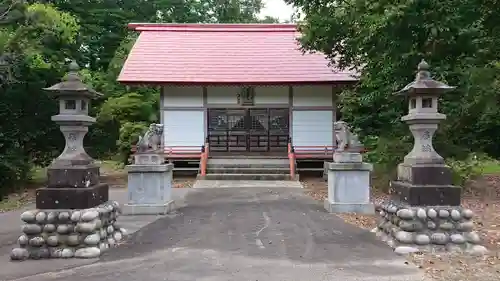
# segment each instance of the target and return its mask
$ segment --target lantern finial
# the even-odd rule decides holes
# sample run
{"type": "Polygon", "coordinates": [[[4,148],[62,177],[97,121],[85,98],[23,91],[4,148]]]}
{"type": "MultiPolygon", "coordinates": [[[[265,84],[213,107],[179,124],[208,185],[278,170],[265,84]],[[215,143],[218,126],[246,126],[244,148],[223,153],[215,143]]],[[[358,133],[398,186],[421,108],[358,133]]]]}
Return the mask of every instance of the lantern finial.
{"type": "Polygon", "coordinates": [[[420,63],[419,63],[417,67],[418,71],[428,71],[430,67],[428,63],[423,59],[422,59],[420,63]]]}
{"type": "Polygon", "coordinates": [[[417,81],[426,79],[430,79],[430,74],[429,70],[430,66],[429,65],[426,61],[422,59],[422,61],[418,64],[417,68],[418,72],[416,78],[417,81]]]}

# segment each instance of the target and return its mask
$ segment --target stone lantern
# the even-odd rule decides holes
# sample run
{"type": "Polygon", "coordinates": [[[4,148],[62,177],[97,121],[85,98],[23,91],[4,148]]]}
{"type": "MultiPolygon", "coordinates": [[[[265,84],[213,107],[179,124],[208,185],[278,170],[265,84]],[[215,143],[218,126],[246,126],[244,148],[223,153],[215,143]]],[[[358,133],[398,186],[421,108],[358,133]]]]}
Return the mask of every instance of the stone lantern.
{"type": "Polygon", "coordinates": [[[391,246],[395,248],[395,252],[402,254],[421,251],[454,251],[481,254],[487,251],[484,246],[479,245],[480,241],[479,235],[473,229],[474,225],[472,221],[473,211],[460,207],[461,199],[461,188],[452,184],[452,175],[451,170],[445,163],[443,158],[434,150],[432,142],[434,134],[438,127],[439,122],[445,119],[445,115],[438,112],[438,100],[440,95],[455,88],[431,78],[428,64],[423,60],[418,66],[417,78],[397,93],[407,96],[409,105],[408,114],[402,117],[402,121],[407,123],[414,138],[414,146],[398,167],[397,180],[391,182],[392,200],[376,207],[381,219],[374,232],[391,246]]]}
{"type": "Polygon", "coordinates": [[[397,93],[408,97],[408,114],[400,118],[407,123],[414,138],[414,147],[404,158],[404,162],[398,166],[398,180],[390,184],[394,192],[399,195],[398,199],[412,205],[460,205],[461,188],[452,186],[452,176],[451,169],[444,163],[444,159],[436,152],[433,146],[433,137],[441,121],[447,116],[438,112],[438,102],[439,96],[455,88],[431,78],[428,64],[423,60],[418,66],[418,72],[415,80],[397,93]]]}
{"type": "Polygon", "coordinates": [[[100,95],[83,83],[78,75],[78,65],[72,61],[67,77],[64,81],[43,90],[51,92],[58,100],[60,112],[51,119],[58,124],[66,142],[63,152],[52,162],[47,171],[48,179],[48,186],[36,190],[36,210],[27,210],[21,214],[22,226],[22,233],[18,239],[18,247],[11,251],[11,260],[18,260],[54,258],[97,258],[103,252],[116,245],[116,242],[122,239],[126,231],[116,223],[121,210],[117,201],[108,201],[108,185],[99,182],[99,167],[95,162],[85,151],[83,145],[83,139],[88,130],[88,126],[94,123],[95,119],[87,115],[91,99],[100,95]]]}
{"type": "Polygon", "coordinates": [[[91,99],[101,95],[83,83],[78,74],[79,66],[73,61],[69,68],[69,73],[64,81],[44,89],[57,98],[59,105],[59,114],[52,117],[52,120],[58,124],[65,138],[65,146],[63,151],[51,164],[48,168],[48,187],[38,189],[36,202],[37,208],[48,209],[82,209],[94,207],[108,200],[108,185],[99,183],[99,167],[95,162],[85,151],[83,141],[89,126],[95,122],[95,118],[88,116],[91,99]]]}

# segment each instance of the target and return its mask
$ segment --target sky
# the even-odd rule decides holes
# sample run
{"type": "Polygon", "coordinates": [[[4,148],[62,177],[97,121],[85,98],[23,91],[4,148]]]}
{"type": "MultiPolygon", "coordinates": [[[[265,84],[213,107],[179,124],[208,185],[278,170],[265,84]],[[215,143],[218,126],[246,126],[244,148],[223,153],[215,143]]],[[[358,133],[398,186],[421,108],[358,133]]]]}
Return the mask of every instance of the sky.
{"type": "Polygon", "coordinates": [[[293,8],[291,5],[287,5],[283,0],[263,0],[265,6],[263,10],[261,12],[259,16],[261,17],[270,16],[281,19],[280,20],[280,21],[287,20],[289,20],[291,16],[293,13],[293,8]]]}

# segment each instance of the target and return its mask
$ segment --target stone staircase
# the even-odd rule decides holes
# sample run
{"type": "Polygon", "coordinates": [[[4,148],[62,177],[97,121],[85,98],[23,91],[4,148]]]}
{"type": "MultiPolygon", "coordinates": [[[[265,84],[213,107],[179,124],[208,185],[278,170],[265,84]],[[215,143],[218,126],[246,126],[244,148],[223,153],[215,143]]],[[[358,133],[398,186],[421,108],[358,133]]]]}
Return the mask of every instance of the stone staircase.
{"type": "Polygon", "coordinates": [[[271,181],[281,181],[298,180],[297,174],[294,179],[291,178],[290,173],[289,161],[287,157],[276,157],[272,158],[256,157],[227,157],[225,158],[209,158],[207,164],[207,172],[205,176],[198,175],[198,179],[211,180],[215,180],[248,181],[252,180],[271,181]]]}

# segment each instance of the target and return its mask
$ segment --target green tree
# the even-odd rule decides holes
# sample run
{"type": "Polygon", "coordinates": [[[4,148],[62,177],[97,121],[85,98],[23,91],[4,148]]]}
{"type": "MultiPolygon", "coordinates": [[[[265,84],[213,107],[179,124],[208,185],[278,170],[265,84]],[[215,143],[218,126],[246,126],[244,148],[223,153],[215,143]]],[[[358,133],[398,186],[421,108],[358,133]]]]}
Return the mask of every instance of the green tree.
{"type": "Polygon", "coordinates": [[[438,133],[437,144],[442,154],[454,156],[473,150],[482,150],[500,157],[500,149],[494,144],[500,142],[499,123],[496,117],[499,113],[498,84],[499,70],[498,66],[499,42],[498,31],[500,18],[493,16],[500,12],[499,1],[475,1],[455,0],[433,1],[324,1],[288,0],[302,10],[304,17],[300,27],[304,35],[301,40],[304,50],[324,52],[333,63],[344,69],[352,67],[361,72],[360,81],[354,89],[345,91],[340,95],[343,117],[360,130],[364,136],[375,136],[374,145],[380,143],[377,138],[391,139],[389,143],[410,141],[406,127],[399,119],[405,112],[408,102],[391,94],[413,80],[418,62],[423,58],[430,64],[435,78],[457,87],[456,91],[444,96],[441,102],[441,110],[449,116],[438,133]]]}
{"type": "Polygon", "coordinates": [[[3,5],[0,11],[2,23],[2,29],[0,33],[0,54],[2,58],[0,96],[0,196],[8,192],[10,188],[24,182],[28,177],[32,165],[46,165],[61,146],[62,137],[57,127],[50,120],[50,116],[57,112],[56,104],[47,94],[43,92],[42,88],[58,82],[66,70],[65,60],[76,42],[79,26],[76,19],[69,14],[60,11],[50,5],[36,4],[27,6],[18,2],[12,6],[3,5]]]}
{"type": "Polygon", "coordinates": [[[281,21],[277,18],[276,18],[269,16],[265,16],[264,18],[259,20],[260,23],[278,23],[281,21]]]}

